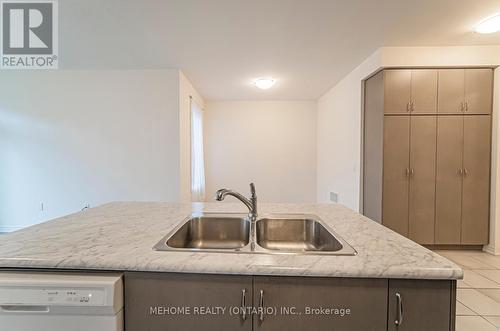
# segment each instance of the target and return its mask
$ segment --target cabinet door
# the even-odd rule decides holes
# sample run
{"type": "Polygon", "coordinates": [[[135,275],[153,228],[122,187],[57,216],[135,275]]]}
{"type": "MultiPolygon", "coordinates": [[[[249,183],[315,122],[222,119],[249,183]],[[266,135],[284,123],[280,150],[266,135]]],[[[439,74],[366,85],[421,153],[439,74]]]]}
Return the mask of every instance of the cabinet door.
{"type": "Polygon", "coordinates": [[[252,331],[252,325],[251,316],[246,316],[245,321],[242,315],[232,315],[228,312],[230,307],[241,307],[242,301],[242,291],[246,289],[246,306],[252,306],[252,276],[201,275],[181,274],[149,273],[125,273],[125,319],[126,331],[152,331],[181,330],[186,331],[205,330],[222,331],[243,330],[252,331]],[[224,312],[220,309],[214,310],[214,314],[201,314],[200,308],[215,308],[217,307],[226,308],[224,312]],[[185,310],[173,310],[181,308],[185,310]]]}
{"type": "Polygon", "coordinates": [[[493,78],[493,73],[491,69],[465,69],[465,100],[467,104],[466,110],[467,114],[491,114],[492,106],[493,78]]]}
{"type": "Polygon", "coordinates": [[[410,101],[411,72],[411,71],[412,70],[384,70],[384,114],[404,114],[409,112],[408,104],[410,101]]]}
{"type": "Polygon", "coordinates": [[[438,77],[437,70],[417,69],[419,70],[412,70],[411,86],[412,115],[413,113],[422,114],[433,114],[437,112],[437,105],[438,77]]]}
{"type": "Polygon", "coordinates": [[[452,321],[455,317],[454,306],[451,301],[455,299],[453,293],[456,290],[452,281],[419,280],[390,280],[389,281],[389,296],[388,331],[446,331],[451,330],[452,321]]]}
{"type": "Polygon", "coordinates": [[[438,113],[449,114],[458,114],[463,112],[463,104],[465,100],[465,73],[464,69],[441,69],[438,73],[438,113]]]}
{"type": "Polygon", "coordinates": [[[490,165],[490,147],[491,117],[487,115],[464,116],[464,156],[463,165],[464,169],[463,184],[462,217],[462,244],[488,244],[488,239],[489,219],[490,165]]]}
{"type": "Polygon", "coordinates": [[[463,116],[438,116],[437,135],[436,198],[436,205],[435,244],[460,244],[461,232],[461,213],[462,191],[462,176],[461,172],[462,166],[463,136],[463,116]]]}
{"type": "Polygon", "coordinates": [[[292,331],[302,331],[306,330],[323,331],[341,330],[358,331],[385,331],[387,327],[387,280],[381,279],[309,278],[285,277],[263,277],[259,276],[254,279],[254,289],[255,307],[264,307],[268,314],[254,316],[254,330],[269,331],[283,330],[292,331]],[[337,313],[331,309],[328,314],[320,308],[333,309],[338,309],[337,313]],[[276,309],[276,315],[273,314],[272,309],[276,309]],[[293,306],[295,310],[290,311],[293,306]]]}
{"type": "Polygon", "coordinates": [[[409,210],[409,238],[421,244],[434,244],[435,210],[436,150],[437,116],[415,116],[411,118],[410,159],[410,169],[409,210]]]}
{"type": "Polygon", "coordinates": [[[411,116],[385,116],[384,120],[383,181],[382,223],[389,228],[405,236],[408,236],[408,213],[409,157],[410,117],[411,116]]]}

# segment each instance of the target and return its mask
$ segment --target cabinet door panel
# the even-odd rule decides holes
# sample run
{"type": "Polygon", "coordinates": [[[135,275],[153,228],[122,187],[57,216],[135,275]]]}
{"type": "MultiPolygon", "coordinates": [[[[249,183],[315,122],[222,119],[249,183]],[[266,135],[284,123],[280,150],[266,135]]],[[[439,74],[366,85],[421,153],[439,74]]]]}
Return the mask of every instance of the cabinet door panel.
{"type": "Polygon", "coordinates": [[[443,116],[438,117],[437,136],[436,197],[436,207],[435,244],[460,244],[461,232],[461,213],[462,191],[462,176],[460,172],[462,168],[463,134],[463,116],[443,116]]]}
{"type": "Polygon", "coordinates": [[[490,166],[490,147],[491,117],[487,115],[464,116],[464,159],[463,163],[464,167],[462,211],[462,244],[488,244],[489,216],[490,166]]]}
{"type": "Polygon", "coordinates": [[[384,70],[384,113],[389,114],[403,114],[407,113],[409,109],[407,107],[410,100],[411,71],[411,70],[384,70]]]}
{"type": "Polygon", "coordinates": [[[159,331],[172,330],[195,331],[199,330],[222,331],[243,330],[252,331],[252,321],[249,315],[245,321],[238,315],[230,315],[228,310],[230,306],[241,307],[242,290],[246,288],[246,305],[250,307],[252,303],[252,276],[202,275],[153,273],[125,273],[125,319],[126,331],[159,331]],[[227,307],[226,312],[216,315],[198,315],[194,313],[195,307],[227,307]],[[190,314],[180,312],[165,314],[152,313],[151,309],[157,307],[190,307],[190,314]]]}
{"type": "Polygon", "coordinates": [[[388,331],[446,331],[451,330],[451,319],[455,318],[452,304],[454,287],[451,281],[419,280],[391,280],[389,282],[389,300],[388,331]],[[398,319],[398,303],[397,292],[402,300],[402,313],[403,317],[400,325],[396,325],[395,321],[398,319]]]}
{"type": "Polygon", "coordinates": [[[389,228],[405,236],[408,236],[408,191],[409,179],[407,171],[409,170],[409,147],[410,125],[410,116],[385,116],[384,121],[384,140],[383,173],[383,201],[382,212],[383,214],[382,223],[389,228]]]}
{"type": "Polygon", "coordinates": [[[387,331],[387,280],[379,279],[312,278],[282,277],[269,277],[257,276],[254,281],[254,294],[255,306],[259,307],[260,297],[260,291],[263,291],[263,307],[274,307],[278,309],[277,315],[264,315],[262,322],[258,314],[254,316],[254,330],[273,331],[279,330],[296,331],[312,330],[317,331],[348,330],[353,331],[387,331]],[[307,308],[327,308],[350,309],[350,314],[339,315],[331,314],[306,314],[307,308]],[[281,311],[281,307],[296,307],[297,314],[289,314],[281,311]]]}
{"type": "Polygon", "coordinates": [[[410,159],[410,163],[411,173],[410,177],[409,210],[409,238],[421,244],[434,244],[434,238],[435,212],[436,150],[437,116],[415,116],[411,118],[410,159]]]}
{"type": "Polygon", "coordinates": [[[439,69],[438,86],[438,113],[457,114],[462,113],[462,104],[465,100],[465,82],[464,84],[465,77],[465,73],[464,69],[439,69]]]}
{"type": "Polygon", "coordinates": [[[493,80],[493,73],[491,69],[465,69],[465,101],[467,102],[467,106],[466,110],[467,114],[491,114],[492,104],[493,80]]]}
{"type": "Polygon", "coordinates": [[[437,112],[437,105],[438,77],[437,70],[428,70],[421,69],[417,70],[412,70],[411,87],[411,100],[413,103],[412,113],[432,114],[437,112]]]}

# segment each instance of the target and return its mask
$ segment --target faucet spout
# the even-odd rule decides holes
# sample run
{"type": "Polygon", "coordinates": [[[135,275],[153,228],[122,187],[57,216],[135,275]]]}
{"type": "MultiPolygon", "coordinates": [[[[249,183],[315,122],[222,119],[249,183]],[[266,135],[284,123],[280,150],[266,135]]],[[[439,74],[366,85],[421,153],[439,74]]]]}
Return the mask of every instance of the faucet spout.
{"type": "Polygon", "coordinates": [[[241,194],[237,192],[227,189],[221,189],[216,192],[215,196],[215,200],[219,201],[223,201],[227,195],[232,196],[241,201],[249,210],[249,214],[254,220],[257,216],[257,198],[256,193],[255,186],[252,182],[250,185],[251,194],[250,198],[247,198],[241,194]]]}
{"type": "Polygon", "coordinates": [[[215,195],[215,199],[216,201],[220,201],[224,200],[225,196],[227,195],[230,190],[226,189],[221,189],[217,191],[215,195]]]}

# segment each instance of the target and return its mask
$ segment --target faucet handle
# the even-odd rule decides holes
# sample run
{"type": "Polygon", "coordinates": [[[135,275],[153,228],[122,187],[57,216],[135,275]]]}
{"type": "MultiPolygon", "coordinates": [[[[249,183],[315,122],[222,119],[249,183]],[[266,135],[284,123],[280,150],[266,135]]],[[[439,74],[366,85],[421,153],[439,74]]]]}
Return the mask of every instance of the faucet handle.
{"type": "Polygon", "coordinates": [[[250,186],[251,196],[254,197],[256,196],[256,192],[254,183],[250,183],[250,186]]]}

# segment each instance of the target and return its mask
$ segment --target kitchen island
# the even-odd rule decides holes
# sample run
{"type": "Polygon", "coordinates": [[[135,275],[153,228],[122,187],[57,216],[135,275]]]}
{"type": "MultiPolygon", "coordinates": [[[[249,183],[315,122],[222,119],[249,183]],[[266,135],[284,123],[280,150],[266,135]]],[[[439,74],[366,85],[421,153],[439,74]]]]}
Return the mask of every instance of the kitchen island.
{"type": "Polygon", "coordinates": [[[369,219],[340,205],[330,204],[260,204],[260,214],[315,214],[357,251],[353,256],[282,254],[223,253],[154,251],[152,247],[192,212],[248,212],[243,205],[235,203],[177,204],[161,203],[119,202],[105,205],[38,225],[0,237],[0,268],[7,270],[53,270],[73,272],[118,271],[124,273],[126,331],[155,330],[260,330],[454,330],[456,280],[462,278],[462,271],[457,265],[369,219]],[[232,311],[233,307],[250,307],[232,311]]]}

